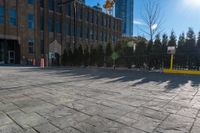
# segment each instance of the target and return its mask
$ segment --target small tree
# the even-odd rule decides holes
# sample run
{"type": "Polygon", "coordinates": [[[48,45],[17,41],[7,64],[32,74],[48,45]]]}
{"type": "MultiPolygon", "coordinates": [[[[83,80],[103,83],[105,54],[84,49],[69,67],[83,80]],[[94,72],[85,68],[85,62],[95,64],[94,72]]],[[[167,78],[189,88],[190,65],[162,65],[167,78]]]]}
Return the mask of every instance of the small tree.
{"type": "Polygon", "coordinates": [[[150,40],[153,41],[156,34],[158,34],[162,32],[161,27],[163,20],[161,12],[160,4],[159,4],[158,0],[147,0],[147,1],[144,6],[144,13],[142,14],[142,18],[144,22],[147,27],[146,29],[142,30],[144,33],[150,36],[150,40]]]}
{"type": "Polygon", "coordinates": [[[62,65],[66,66],[67,64],[67,58],[68,54],[67,53],[67,49],[65,49],[61,59],[62,61],[62,65]]]}
{"type": "Polygon", "coordinates": [[[102,65],[103,67],[104,61],[104,53],[103,46],[102,45],[98,45],[96,53],[96,62],[97,66],[101,67],[102,65]]]}
{"type": "Polygon", "coordinates": [[[187,33],[186,41],[185,46],[185,52],[187,52],[187,64],[189,68],[190,69],[194,69],[194,65],[195,67],[197,63],[196,61],[197,55],[195,47],[196,43],[196,37],[194,32],[192,28],[189,28],[188,32],[187,33]]]}
{"type": "Polygon", "coordinates": [[[198,56],[197,60],[198,64],[197,62],[198,70],[200,70],[200,32],[198,33],[197,46],[197,56],[198,56]]]}
{"type": "Polygon", "coordinates": [[[197,49],[198,47],[200,51],[200,32],[198,33],[197,44],[197,49]]]}
{"type": "Polygon", "coordinates": [[[153,57],[152,62],[153,60],[153,66],[157,69],[161,67],[162,63],[162,47],[161,43],[160,34],[158,34],[157,33],[156,38],[154,42],[153,49],[152,59],[153,57]]]}
{"type": "Polygon", "coordinates": [[[90,51],[90,63],[88,63],[92,66],[94,66],[96,64],[97,58],[97,51],[95,47],[91,46],[90,51]]]}
{"type": "Polygon", "coordinates": [[[137,43],[134,55],[135,60],[134,58],[134,62],[136,63],[134,63],[137,68],[139,68],[143,67],[146,62],[145,63],[146,59],[146,52],[147,48],[146,39],[142,38],[137,42],[137,43]]]}
{"type": "Polygon", "coordinates": [[[178,41],[178,47],[176,51],[176,56],[175,60],[176,62],[175,63],[180,67],[185,67],[186,64],[185,63],[187,59],[185,56],[185,54],[186,54],[184,50],[185,42],[185,34],[183,33],[181,34],[180,35],[178,41]]]}
{"type": "Polygon", "coordinates": [[[84,59],[83,56],[83,48],[81,44],[78,48],[77,55],[77,57],[76,61],[77,59],[76,64],[80,66],[81,64],[82,66],[84,61],[82,60],[84,59]]]}
{"type": "Polygon", "coordinates": [[[88,66],[89,64],[89,58],[90,54],[89,56],[89,50],[87,45],[84,50],[83,58],[84,64],[84,66],[88,66]]]}
{"type": "Polygon", "coordinates": [[[106,66],[108,67],[112,66],[112,57],[111,59],[112,52],[112,48],[111,43],[108,43],[106,46],[106,53],[105,51],[106,59],[105,57],[106,61],[106,66]]]}
{"type": "Polygon", "coordinates": [[[166,57],[167,53],[168,40],[168,36],[165,34],[163,34],[162,39],[162,67],[164,67],[164,64],[166,63],[166,59],[167,55],[166,57]]]}
{"type": "Polygon", "coordinates": [[[175,46],[176,48],[176,40],[177,42],[176,36],[174,32],[175,31],[172,31],[170,37],[170,39],[168,43],[168,46],[175,46]]]}

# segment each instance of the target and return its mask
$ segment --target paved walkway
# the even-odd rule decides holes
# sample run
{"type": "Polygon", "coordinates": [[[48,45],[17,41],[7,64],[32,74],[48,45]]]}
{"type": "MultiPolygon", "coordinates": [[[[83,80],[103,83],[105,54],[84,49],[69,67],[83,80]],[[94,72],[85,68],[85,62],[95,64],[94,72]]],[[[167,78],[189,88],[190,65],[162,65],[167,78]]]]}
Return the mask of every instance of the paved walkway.
{"type": "Polygon", "coordinates": [[[152,73],[122,70],[117,71],[102,69],[88,69],[74,68],[41,70],[36,68],[10,67],[0,67],[0,133],[200,133],[200,93],[199,91],[200,77],[196,76],[172,75],[166,75],[159,73],[152,73]]]}

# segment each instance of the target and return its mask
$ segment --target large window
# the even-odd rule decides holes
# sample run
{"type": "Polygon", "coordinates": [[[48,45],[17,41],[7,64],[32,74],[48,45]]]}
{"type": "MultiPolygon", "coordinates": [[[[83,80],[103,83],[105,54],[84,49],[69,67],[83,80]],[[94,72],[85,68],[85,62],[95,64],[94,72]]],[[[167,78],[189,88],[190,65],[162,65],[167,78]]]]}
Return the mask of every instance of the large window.
{"type": "Polygon", "coordinates": [[[4,10],[3,6],[0,6],[0,24],[4,23],[4,10]]]}
{"type": "Polygon", "coordinates": [[[69,22],[68,18],[67,20],[66,18],[66,35],[70,35],[69,22]]]}
{"type": "Polygon", "coordinates": [[[71,28],[72,34],[70,35],[75,36],[75,30],[74,19],[72,22],[71,28]]]}
{"type": "Polygon", "coordinates": [[[61,33],[61,20],[59,16],[57,16],[56,21],[56,31],[57,33],[61,33]]]}
{"type": "Polygon", "coordinates": [[[34,15],[32,14],[28,14],[28,28],[33,30],[34,28],[34,15]]]}
{"type": "Polygon", "coordinates": [[[44,8],[44,0],[40,0],[40,7],[44,8]]]}
{"type": "Polygon", "coordinates": [[[71,12],[70,8],[70,4],[68,2],[66,5],[66,14],[67,16],[71,16],[71,13],[70,10],[71,12]]]}
{"type": "Polygon", "coordinates": [[[9,9],[9,24],[15,26],[17,25],[16,14],[16,9],[9,9]]]}
{"type": "Polygon", "coordinates": [[[34,0],[28,0],[28,4],[33,4],[34,2],[34,0]]]}
{"type": "Polygon", "coordinates": [[[44,29],[44,17],[43,12],[40,16],[40,30],[43,31],[44,29]]]}
{"type": "Polygon", "coordinates": [[[61,1],[57,1],[56,4],[56,12],[61,13],[62,13],[62,7],[61,3],[60,5],[61,1]]]}
{"type": "Polygon", "coordinates": [[[54,10],[54,0],[48,0],[48,6],[49,10],[54,10]]]}
{"type": "Polygon", "coordinates": [[[48,28],[49,32],[53,32],[53,16],[51,16],[49,17],[49,21],[48,28]]]}
{"type": "Polygon", "coordinates": [[[29,39],[28,44],[28,52],[31,54],[35,53],[34,52],[34,45],[33,41],[30,41],[29,39]]]}
{"type": "Polygon", "coordinates": [[[43,54],[44,54],[44,40],[41,40],[40,45],[40,53],[43,54]]]}

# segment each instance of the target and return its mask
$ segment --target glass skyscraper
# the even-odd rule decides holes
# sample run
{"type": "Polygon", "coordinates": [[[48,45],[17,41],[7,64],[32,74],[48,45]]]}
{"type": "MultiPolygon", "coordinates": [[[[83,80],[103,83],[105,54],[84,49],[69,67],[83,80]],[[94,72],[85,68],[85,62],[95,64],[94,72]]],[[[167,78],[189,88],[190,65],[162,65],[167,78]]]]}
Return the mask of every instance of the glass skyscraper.
{"type": "Polygon", "coordinates": [[[126,36],[132,36],[133,34],[133,20],[134,14],[133,16],[134,10],[134,0],[116,0],[115,7],[115,16],[121,19],[122,19],[122,27],[123,35],[126,36]]]}

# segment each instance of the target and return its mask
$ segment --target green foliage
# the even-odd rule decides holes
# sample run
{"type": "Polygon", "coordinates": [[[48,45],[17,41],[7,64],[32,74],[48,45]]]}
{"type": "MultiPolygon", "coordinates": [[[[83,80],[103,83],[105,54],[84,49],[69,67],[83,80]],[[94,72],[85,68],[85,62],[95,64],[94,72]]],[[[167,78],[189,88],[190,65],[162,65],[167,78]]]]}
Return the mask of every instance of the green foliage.
{"type": "Polygon", "coordinates": [[[181,48],[184,46],[186,40],[185,39],[185,34],[183,32],[179,37],[178,43],[178,47],[181,48]]]}
{"type": "Polygon", "coordinates": [[[84,66],[88,66],[90,61],[90,56],[88,47],[86,46],[85,50],[84,48],[83,60],[84,66]]]}
{"type": "Polygon", "coordinates": [[[106,65],[107,67],[111,67],[113,62],[112,59],[111,54],[112,56],[112,50],[113,52],[111,44],[109,42],[106,46],[106,53],[105,54],[106,58],[105,56],[106,61],[106,65]]]}
{"type": "Polygon", "coordinates": [[[199,48],[200,50],[200,31],[198,34],[197,44],[197,48],[199,48]]]}
{"type": "Polygon", "coordinates": [[[95,58],[96,57],[95,61],[96,65],[100,67],[104,65],[104,60],[105,56],[104,52],[103,47],[102,45],[98,45],[96,53],[96,54],[95,58]]]}
{"type": "Polygon", "coordinates": [[[176,46],[176,52],[174,60],[174,67],[181,69],[181,68],[186,69],[196,69],[200,70],[200,31],[197,36],[197,40],[194,31],[190,27],[185,37],[184,33],[180,34],[177,41],[176,34],[172,31],[169,37],[165,34],[162,35],[158,34],[155,36],[155,40],[151,40],[147,41],[144,37],[135,37],[131,39],[123,40],[119,41],[117,44],[113,45],[110,43],[107,44],[104,49],[103,45],[92,45],[89,47],[86,45],[81,46],[73,50],[69,49],[64,50],[62,57],[62,64],[65,65],[82,66],[80,65],[89,66],[87,65],[94,66],[98,66],[100,67],[105,65],[108,67],[112,67],[114,62],[118,67],[126,67],[130,68],[133,66],[137,68],[141,68],[158,69],[165,67],[169,68],[170,57],[167,53],[167,46],[176,46]]]}
{"type": "Polygon", "coordinates": [[[176,42],[177,42],[176,36],[174,32],[175,31],[172,31],[170,37],[170,39],[168,43],[168,46],[176,46],[176,42]]]}
{"type": "Polygon", "coordinates": [[[136,48],[134,55],[136,56],[133,56],[138,58],[134,58],[134,63],[137,68],[145,67],[144,66],[145,62],[145,58],[147,49],[147,45],[146,40],[143,39],[137,43],[136,48]]]}

